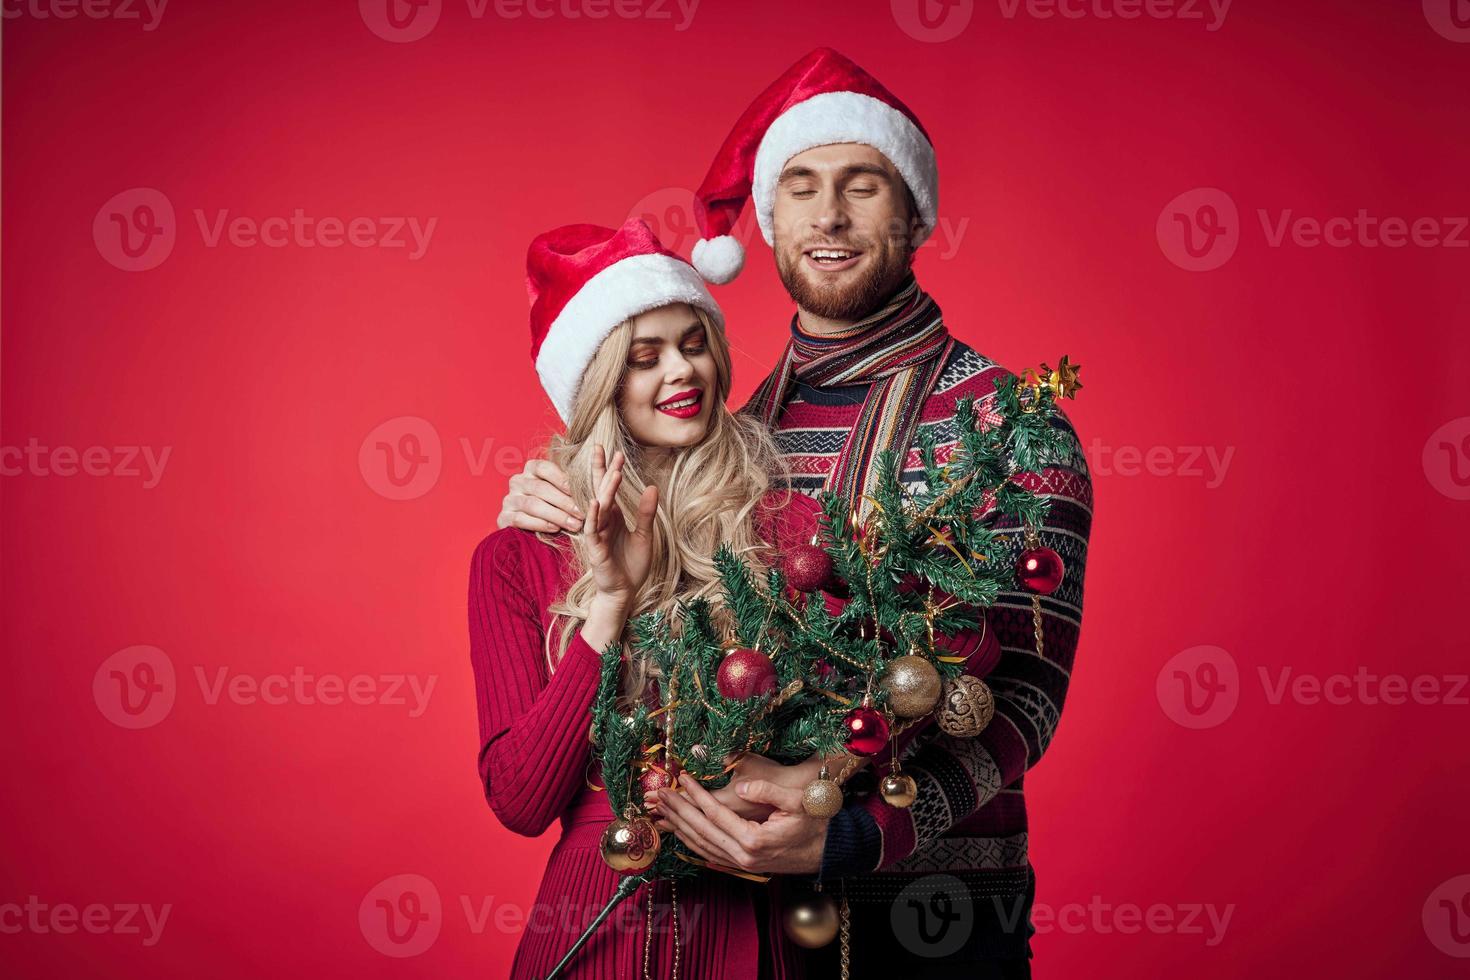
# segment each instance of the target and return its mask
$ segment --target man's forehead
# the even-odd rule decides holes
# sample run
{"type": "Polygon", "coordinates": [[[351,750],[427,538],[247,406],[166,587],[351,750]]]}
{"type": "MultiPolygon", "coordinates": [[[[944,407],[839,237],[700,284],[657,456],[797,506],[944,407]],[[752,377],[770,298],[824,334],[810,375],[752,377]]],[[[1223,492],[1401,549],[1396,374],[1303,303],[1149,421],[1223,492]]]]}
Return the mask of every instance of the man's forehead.
{"type": "Polygon", "coordinates": [[[793,170],[807,170],[818,173],[837,172],[854,166],[871,167],[876,166],[894,177],[898,176],[897,169],[887,157],[874,147],[860,143],[836,143],[810,148],[791,157],[782,168],[783,174],[793,170]]]}

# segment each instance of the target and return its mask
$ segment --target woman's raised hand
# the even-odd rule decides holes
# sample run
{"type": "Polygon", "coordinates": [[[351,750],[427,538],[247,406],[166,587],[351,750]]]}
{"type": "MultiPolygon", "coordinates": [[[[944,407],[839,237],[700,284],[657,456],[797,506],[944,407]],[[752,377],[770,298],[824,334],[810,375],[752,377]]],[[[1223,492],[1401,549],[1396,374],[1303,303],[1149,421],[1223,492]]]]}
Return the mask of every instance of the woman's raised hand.
{"type": "Polygon", "coordinates": [[[609,465],[603,447],[596,446],[592,458],[594,494],[582,532],[592,572],[600,595],[627,608],[648,576],[652,553],[652,526],[657,505],[658,491],[656,486],[648,486],[640,497],[635,527],[629,532],[616,497],[622,478],[625,459],[623,452],[615,453],[609,465]]]}

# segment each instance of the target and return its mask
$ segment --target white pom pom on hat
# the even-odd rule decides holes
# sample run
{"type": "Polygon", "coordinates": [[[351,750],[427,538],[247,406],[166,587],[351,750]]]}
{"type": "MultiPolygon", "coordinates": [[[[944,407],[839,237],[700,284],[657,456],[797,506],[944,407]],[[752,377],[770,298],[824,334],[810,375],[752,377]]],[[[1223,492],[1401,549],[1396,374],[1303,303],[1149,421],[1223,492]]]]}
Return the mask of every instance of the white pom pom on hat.
{"type": "Polygon", "coordinates": [[[738,276],[744,265],[745,251],[739,240],[730,235],[720,235],[713,238],[700,240],[695,243],[691,256],[691,263],[704,279],[715,284],[726,284],[738,276]]]}

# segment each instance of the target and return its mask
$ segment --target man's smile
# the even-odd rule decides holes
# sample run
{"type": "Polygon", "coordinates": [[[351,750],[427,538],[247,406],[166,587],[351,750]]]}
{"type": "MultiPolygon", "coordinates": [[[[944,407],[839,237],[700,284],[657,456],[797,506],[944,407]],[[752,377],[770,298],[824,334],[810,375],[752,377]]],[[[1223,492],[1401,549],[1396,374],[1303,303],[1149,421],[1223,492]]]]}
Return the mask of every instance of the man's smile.
{"type": "Polygon", "coordinates": [[[804,250],[803,255],[806,265],[810,268],[824,272],[833,272],[846,270],[857,264],[865,253],[859,249],[829,246],[814,246],[804,250]]]}

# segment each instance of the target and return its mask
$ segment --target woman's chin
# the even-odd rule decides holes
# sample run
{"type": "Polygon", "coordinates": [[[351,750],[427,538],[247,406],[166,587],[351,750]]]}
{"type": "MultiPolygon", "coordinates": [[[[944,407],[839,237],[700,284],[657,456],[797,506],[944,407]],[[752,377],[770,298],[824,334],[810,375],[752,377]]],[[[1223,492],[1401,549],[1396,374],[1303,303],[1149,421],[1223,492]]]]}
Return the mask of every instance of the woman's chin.
{"type": "Polygon", "coordinates": [[[648,427],[648,431],[636,435],[637,441],[647,448],[679,449],[692,447],[704,439],[709,427],[707,418],[702,415],[691,419],[685,420],[670,418],[660,418],[648,427]]]}

